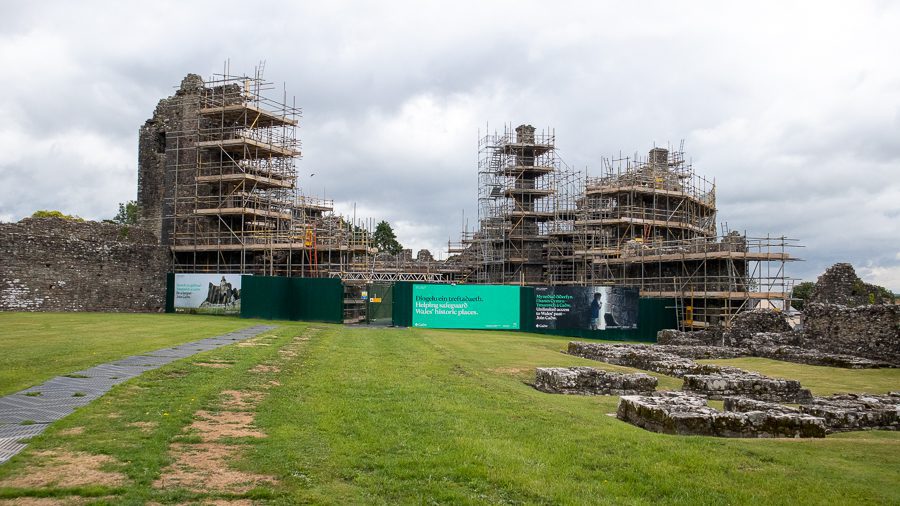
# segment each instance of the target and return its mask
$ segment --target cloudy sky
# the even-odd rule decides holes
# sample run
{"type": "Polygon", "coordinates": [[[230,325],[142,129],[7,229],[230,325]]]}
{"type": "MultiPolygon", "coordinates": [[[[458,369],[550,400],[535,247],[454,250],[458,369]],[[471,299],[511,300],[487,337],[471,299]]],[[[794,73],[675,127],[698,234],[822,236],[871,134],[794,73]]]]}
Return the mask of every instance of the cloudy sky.
{"type": "Polygon", "coordinates": [[[4,75],[0,108],[0,221],[18,220],[38,209],[55,209],[89,218],[111,218],[120,202],[136,199],[137,129],[189,71],[210,78],[229,59],[233,73],[251,73],[265,59],[265,77],[285,87],[303,109],[300,183],[306,193],[334,199],[340,210],[390,220],[404,246],[440,251],[459,230],[463,211],[473,224],[476,211],[476,156],[478,132],[521,123],[555,129],[560,156],[569,165],[598,175],[603,156],[646,152],[652,146],[682,141],[697,172],[717,181],[720,220],[750,235],[784,235],[801,240],[800,262],[790,265],[789,275],[813,280],[828,264],[850,260],[865,279],[900,291],[900,5],[896,2],[581,2],[287,2],[155,2],[11,2],[0,2],[0,65],[4,75]]]}

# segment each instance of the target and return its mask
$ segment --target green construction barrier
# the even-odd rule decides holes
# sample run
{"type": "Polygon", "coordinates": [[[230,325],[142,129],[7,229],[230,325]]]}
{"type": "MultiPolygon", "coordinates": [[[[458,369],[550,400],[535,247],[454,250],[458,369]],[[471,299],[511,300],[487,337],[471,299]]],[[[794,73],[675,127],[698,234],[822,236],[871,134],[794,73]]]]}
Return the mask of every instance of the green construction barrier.
{"type": "MultiPolygon", "coordinates": [[[[520,331],[586,339],[595,339],[655,342],[658,330],[677,328],[677,317],[674,307],[676,302],[672,299],[640,298],[638,302],[638,329],[615,329],[601,330],[579,329],[535,329],[535,288],[526,286],[520,288],[520,331]]],[[[393,298],[393,318],[395,326],[413,326],[413,282],[398,282],[394,284],[393,298]]]]}
{"type": "Polygon", "coordinates": [[[174,302],[175,298],[175,273],[167,273],[166,280],[166,292],[165,313],[175,313],[175,306],[174,302]]]}
{"type": "Polygon", "coordinates": [[[380,282],[376,283],[370,283],[366,286],[368,299],[367,302],[366,321],[368,324],[381,325],[389,325],[393,324],[393,284],[388,282],[380,282]]]}
{"type": "Polygon", "coordinates": [[[292,302],[291,320],[316,321],[339,323],[343,323],[343,286],[340,280],[336,278],[290,278],[290,287],[292,302]]]}
{"type": "Polygon", "coordinates": [[[413,282],[400,281],[394,283],[393,293],[392,310],[393,325],[403,327],[411,327],[413,323],[412,321],[413,315],[413,282]]]}
{"type": "Polygon", "coordinates": [[[497,329],[516,330],[520,329],[520,287],[507,285],[463,284],[414,284],[413,289],[413,326],[419,328],[497,329]]]}
{"type": "Polygon", "coordinates": [[[343,288],[339,279],[329,278],[298,278],[255,276],[242,276],[241,317],[248,318],[317,321],[339,323],[343,322],[343,288]]]}
{"type": "MultiPolygon", "coordinates": [[[[343,287],[340,280],[332,278],[296,278],[253,276],[242,276],[241,317],[252,318],[316,321],[339,323],[343,322],[343,287]]],[[[535,289],[531,287],[521,287],[519,312],[520,320],[520,331],[586,339],[641,341],[654,342],[658,330],[677,328],[677,317],[674,299],[640,298],[638,302],[638,328],[597,330],[583,329],[535,329],[535,289]]],[[[395,282],[391,290],[390,313],[394,326],[413,327],[413,282],[395,282]]],[[[174,274],[168,274],[167,279],[166,312],[174,312],[174,274]]]]}

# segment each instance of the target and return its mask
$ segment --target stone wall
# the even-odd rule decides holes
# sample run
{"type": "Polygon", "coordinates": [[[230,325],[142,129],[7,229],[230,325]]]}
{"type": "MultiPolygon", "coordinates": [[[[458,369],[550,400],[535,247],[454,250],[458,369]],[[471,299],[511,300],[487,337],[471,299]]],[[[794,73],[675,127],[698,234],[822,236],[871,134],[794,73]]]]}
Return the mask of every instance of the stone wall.
{"type": "Polygon", "coordinates": [[[17,223],[0,224],[0,310],[11,311],[161,311],[165,308],[166,274],[168,267],[168,255],[165,248],[158,246],[156,236],[144,229],[97,222],[82,222],[53,218],[26,218],[17,223]]]}
{"type": "Polygon", "coordinates": [[[792,438],[823,438],[826,434],[824,419],[797,412],[787,412],[780,410],[755,410],[746,412],[720,411],[708,406],[706,398],[680,392],[658,392],[652,395],[642,396],[622,396],[616,413],[619,419],[650,431],[669,434],[753,438],[787,437],[792,438]]]}
{"type": "Polygon", "coordinates": [[[754,356],[813,365],[851,368],[900,367],[900,305],[867,305],[854,307],[832,304],[808,303],[805,308],[802,331],[790,328],[782,313],[772,310],[758,310],[746,312],[736,316],[730,329],[711,329],[694,332],[671,330],[659,331],[655,349],[690,358],[726,358],[724,350],[733,350],[736,356],[754,356]],[[692,355],[681,350],[697,350],[692,355]],[[718,348],[723,352],[709,352],[718,348]]]}
{"type": "Polygon", "coordinates": [[[733,318],[730,329],[725,334],[724,340],[726,345],[738,347],[744,346],[748,341],[752,341],[754,336],[758,333],[789,333],[792,329],[781,312],[764,309],[762,310],[754,310],[740,313],[733,318]]]}
{"type": "Polygon", "coordinates": [[[881,430],[900,430],[900,392],[892,392],[886,395],[854,394],[837,394],[826,397],[816,397],[808,403],[793,407],[745,398],[726,398],[724,403],[726,411],[743,412],[763,411],[799,414],[805,414],[823,419],[828,432],[838,432],[876,429],[881,430]]]}
{"type": "Polygon", "coordinates": [[[900,305],[871,305],[852,307],[812,303],[806,306],[804,313],[804,325],[803,346],[832,353],[853,355],[900,365],[900,305]]]}
{"type": "Polygon", "coordinates": [[[191,128],[196,129],[201,93],[204,88],[202,77],[189,73],[183,80],[175,95],[159,101],[152,117],[140,128],[138,150],[138,188],[137,201],[140,211],[140,226],[154,233],[159,243],[168,245],[171,241],[173,206],[176,173],[180,182],[192,182],[196,163],[196,149],[184,149],[197,141],[195,131],[191,136],[187,133],[191,128]]]}
{"type": "Polygon", "coordinates": [[[835,304],[853,307],[862,305],[877,304],[889,304],[894,302],[888,298],[888,292],[875,285],[864,283],[856,274],[851,264],[847,263],[837,263],[827,269],[818,279],[806,303],[835,304]]]}
{"type": "Polygon", "coordinates": [[[609,372],[594,367],[573,367],[537,368],[535,376],[535,389],[549,393],[588,395],[631,395],[654,392],[658,382],[657,378],[643,373],[636,373],[632,374],[609,372]]]}
{"type": "Polygon", "coordinates": [[[795,380],[768,377],[754,372],[744,372],[740,373],[721,373],[709,375],[684,375],[682,391],[702,395],[710,399],[722,399],[733,396],[741,396],[764,401],[792,403],[803,403],[810,402],[813,398],[811,392],[807,389],[802,388],[799,381],[795,380]]]}

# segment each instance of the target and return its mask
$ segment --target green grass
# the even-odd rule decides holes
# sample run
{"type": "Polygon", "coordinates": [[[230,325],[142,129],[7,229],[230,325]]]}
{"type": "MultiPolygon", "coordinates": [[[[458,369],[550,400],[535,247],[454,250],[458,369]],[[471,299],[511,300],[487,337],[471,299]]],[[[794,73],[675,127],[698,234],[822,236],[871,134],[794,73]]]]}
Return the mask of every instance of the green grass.
{"type": "Polygon", "coordinates": [[[282,372],[282,385],[261,411],[261,422],[274,437],[262,441],[254,460],[260,468],[274,464],[280,475],[289,476],[286,486],[292,500],[337,503],[737,503],[900,502],[896,484],[900,476],[900,439],[897,434],[809,441],[731,440],[697,437],[677,437],[649,433],[605,415],[615,411],[616,397],[547,396],[526,385],[532,367],[598,363],[559,354],[566,340],[515,333],[349,329],[312,341],[301,364],[282,372]]]}
{"type": "MultiPolygon", "coordinates": [[[[618,398],[548,395],[530,388],[534,366],[594,365],[616,370],[625,369],[562,354],[567,339],[516,333],[363,328],[293,323],[268,333],[270,347],[224,347],[150,372],[116,387],[107,395],[53,425],[24,452],[0,468],[0,480],[33,465],[40,451],[61,448],[112,455],[128,480],[119,488],[88,487],[83,489],[1,489],[0,498],[25,496],[112,495],[115,504],[171,503],[232,497],[220,494],[200,495],[179,489],[157,490],[150,487],[171,460],[167,450],[172,442],[195,443],[184,431],[196,410],[213,408],[222,390],[257,390],[264,381],[279,380],[256,410],[256,423],[269,437],[243,441],[247,448],[233,464],[238,469],[275,476],[279,483],[259,487],[241,496],[279,504],[727,504],[879,504],[900,502],[900,434],[887,432],[848,433],[817,440],[746,440],[670,436],[646,432],[606,415],[615,411],[618,398]],[[322,328],[290,358],[279,357],[278,349],[291,341],[291,337],[311,327],[322,328]],[[247,374],[254,365],[281,359],[281,372],[247,374]],[[214,369],[192,365],[201,360],[230,362],[230,368],[214,369]],[[152,432],[141,431],[132,422],[157,422],[152,432]],[[85,427],[81,435],[66,435],[73,427],[85,427]]],[[[784,364],[786,378],[810,374],[808,365],[784,364]]],[[[661,387],[678,388],[681,381],[661,376],[661,387]]],[[[898,383],[900,370],[883,380],[898,383]]]]}
{"type": "Polygon", "coordinates": [[[699,360],[701,362],[732,366],[751,371],[755,371],[769,376],[799,380],[802,386],[811,390],[814,395],[822,396],[847,392],[879,394],[900,390],[900,369],[848,369],[818,366],[801,365],[762,358],[749,357],[733,359],[699,360]]]}
{"type": "Polygon", "coordinates": [[[69,373],[125,357],[225,333],[259,323],[254,321],[216,317],[184,317],[180,315],[81,313],[28,313],[0,312],[0,395],[6,395],[41,383],[55,376],[69,373]]]}

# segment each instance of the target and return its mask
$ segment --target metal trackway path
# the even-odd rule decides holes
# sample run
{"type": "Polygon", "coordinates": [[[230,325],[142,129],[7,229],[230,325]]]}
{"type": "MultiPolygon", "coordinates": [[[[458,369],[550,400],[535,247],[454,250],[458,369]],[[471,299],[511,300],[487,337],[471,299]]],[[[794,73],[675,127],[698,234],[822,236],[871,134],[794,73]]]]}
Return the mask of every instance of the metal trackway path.
{"type": "Polygon", "coordinates": [[[0,465],[26,447],[26,443],[21,442],[42,433],[49,424],[68,415],[78,408],[102,396],[115,385],[140,375],[144,372],[196,354],[248,339],[277,327],[260,325],[213,337],[122,359],[53,378],[42,384],[0,398],[0,465]]]}

